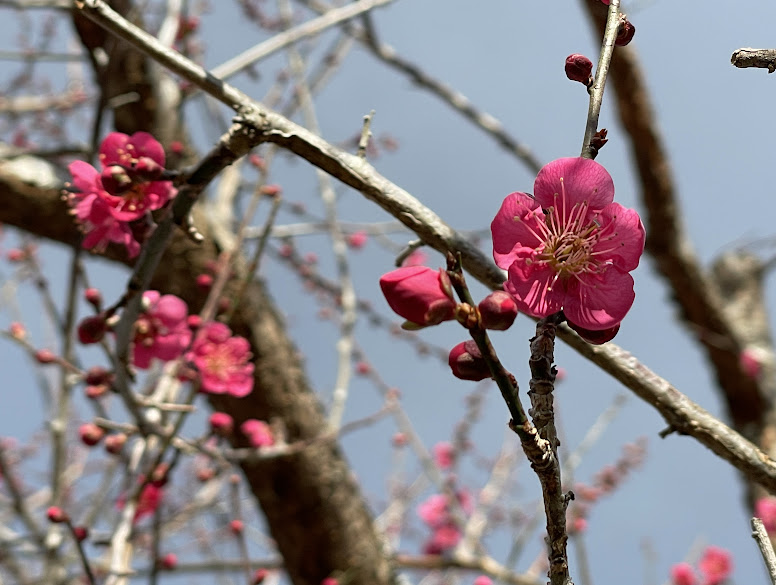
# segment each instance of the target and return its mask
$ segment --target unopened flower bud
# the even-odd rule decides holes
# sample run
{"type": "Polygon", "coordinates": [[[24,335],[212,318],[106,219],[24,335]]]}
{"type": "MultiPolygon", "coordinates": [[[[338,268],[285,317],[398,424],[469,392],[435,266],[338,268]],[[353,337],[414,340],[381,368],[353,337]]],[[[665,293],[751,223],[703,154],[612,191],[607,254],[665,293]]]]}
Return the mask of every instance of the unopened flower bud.
{"type": "Polygon", "coordinates": [[[127,435],[123,433],[118,433],[109,435],[105,439],[105,449],[108,453],[113,454],[119,454],[122,450],[127,441],[127,435]]]}
{"type": "Polygon", "coordinates": [[[592,71],[593,65],[590,59],[583,55],[579,54],[572,54],[567,57],[565,63],[565,73],[570,80],[579,82],[588,87],[592,82],[592,71]]]}
{"type": "Polygon", "coordinates": [[[610,328],[602,330],[591,330],[580,327],[569,321],[567,321],[569,327],[575,331],[584,340],[591,344],[600,345],[613,339],[619,331],[620,323],[610,328]]]}
{"type": "Polygon", "coordinates": [[[95,366],[86,371],[85,382],[89,385],[106,385],[111,383],[113,378],[113,374],[105,368],[99,366],[95,366]]]}
{"type": "Polygon", "coordinates": [[[101,294],[99,290],[95,288],[88,288],[84,290],[84,299],[96,309],[94,310],[101,311],[102,298],[101,294]]]}
{"type": "Polygon", "coordinates": [[[57,361],[57,356],[50,350],[46,349],[42,349],[35,352],[35,359],[41,364],[48,364],[53,363],[57,361]]]}
{"type": "Polygon", "coordinates": [[[627,19],[621,23],[618,32],[617,36],[615,40],[615,45],[620,46],[625,46],[629,44],[632,40],[635,34],[635,26],[627,19]]]}
{"type": "Polygon", "coordinates": [[[252,585],[261,585],[267,577],[268,573],[267,569],[259,569],[255,571],[253,576],[252,585]]]}
{"type": "Polygon", "coordinates": [[[79,437],[84,444],[88,446],[95,446],[101,441],[105,434],[104,429],[92,423],[84,423],[79,428],[79,437]]]}
{"type": "Polygon", "coordinates": [[[478,308],[480,312],[482,326],[486,329],[497,330],[506,330],[512,325],[518,313],[518,309],[514,299],[510,294],[505,291],[495,291],[487,296],[479,303],[478,308]]]}
{"type": "Polygon", "coordinates": [[[57,506],[52,506],[47,509],[47,516],[48,520],[54,523],[62,523],[68,521],[68,516],[66,512],[57,506]]]}
{"type": "Polygon", "coordinates": [[[476,343],[472,340],[468,340],[455,346],[450,352],[448,362],[451,368],[453,375],[463,380],[478,381],[491,377],[491,372],[476,343]]]}
{"type": "Polygon", "coordinates": [[[96,315],[83,319],[78,325],[77,332],[80,343],[85,344],[92,344],[100,342],[103,338],[108,328],[104,315],[96,315]]]}
{"type": "Polygon", "coordinates": [[[24,340],[26,336],[26,329],[21,323],[17,322],[12,322],[9,327],[9,331],[11,335],[15,339],[20,340],[24,340]]]}
{"type": "Polygon", "coordinates": [[[173,553],[168,553],[161,557],[160,562],[161,567],[165,570],[173,570],[177,567],[178,561],[177,556],[173,553]]]}
{"type": "Polygon", "coordinates": [[[380,277],[380,286],[387,301],[393,311],[411,323],[420,326],[436,325],[444,321],[454,319],[456,303],[453,297],[451,284],[447,273],[443,270],[436,271],[430,268],[421,266],[399,268],[380,277]]]}
{"type": "Polygon", "coordinates": [[[230,520],[229,527],[230,531],[235,535],[240,535],[244,529],[244,525],[242,521],[238,519],[230,520]]]}
{"type": "Polygon", "coordinates": [[[103,170],[101,174],[101,181],[104,188],[109,194],[118,196],[128,191],[132,187],[133,182],[126,169],[118,165],[110,165],[103,170]]]}
{"type": "Polygon", "coordinates": [[[214,434],[226,437],[232,434],[234,426],[234,420],[230,415],[222,412],[215,412],[210,415],[209,420],[211,431],[214,434]]]}
{"type": "Polygon", "coordinates": [[[83,526],[74,526],[72,530],[74,536],[78,542],[82,542],[88,538],[89,532],[87,527],[83,526]]]}

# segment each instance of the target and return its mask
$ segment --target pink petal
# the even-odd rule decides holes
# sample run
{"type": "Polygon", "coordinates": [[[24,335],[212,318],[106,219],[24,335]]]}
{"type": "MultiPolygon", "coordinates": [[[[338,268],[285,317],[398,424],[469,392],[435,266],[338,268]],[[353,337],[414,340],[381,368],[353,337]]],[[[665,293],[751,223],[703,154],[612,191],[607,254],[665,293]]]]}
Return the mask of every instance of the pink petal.
{"type": "Polygon", "coordinates": [[[643,252],[645,243],[645,229],[636,210],[626,208],[617,203],[611,203],[604,208],[598,216],[599,222],[602,226],[602,236],[595,249],[600,259],[611,260],[615,266],[626,272],[633,270],[638,266],[640,257],[643,252]],[[609,250],[608,255],[601,252],[609,250]]]}
{"type": "Polygon", "coordinates": [[[621,322],[634,302],[635,294],[633,288],[634,282],[629,273],[620,271],[616,266],[610,266],[601,274],[586,274],[580,275],[580,279],[569,281],[568,292],[564,305],[564,311],[567,318],[580,327],[592,330],[601,330],[611,328],[621,322]]]}
{"type": "Polygon", "coordinates": [[[520,311],[535,317],[544,317],[561,310],[566,293],[562,283],[554,281],[557,273],[545,263],[534,261],[535,251],[529,248],[522,248],[516,252],[518,257],[509,268],[507,281],[504,285],[505,290],[513,296],[520,311]]]}
{"type": "Polygon", "coordinates": [[[117,164],[121,165],[125,164],[124,158],[125,154],[126,146],[129,141],[129,136],[119,132],[110,132],[102,142],[99,151],[99,159],[104,168],[112,164],[117,164]]]}
{"type": "Polygon", "coordinates": [[[146,132],[136,132],[130,137],[128,142],[135,147],[133,154],[134,158],[139,158],[143,156],[151,158],[155,162],[163,167],[165,164],[165,153],[161,144],[150,134],[146,132]]]}
{"type": "Polygon", "coordinates": [[[188,315],[188,308],[186,302],[174,295],[163,295],[158,300],[153,312],[166,326],[173,327],[179,324],[184,323],[188,315]]]}
{"type": "Polygon", "coordinates": [[[81,194],[81,197],[93,192],[102,190],[102,184],[100,178],[100,174],[94,167],[87,163],[79,160],[69,164],[68,168],[73,178],[72,183],[81,194]]]}
{"type": "Polygon", "coordinates": [[[491,225],[495,261],[500,268],[507,269],[514,262],[516,250],[521,247],[535,248],[541,243],[541,239],[538,235],[539,224],[543,219],[543,215],[537,202],[525,193],[516,192],[509,195],[505,198],[491,225]]]}
{"type": "Polygon", "coordinates": [[[558,194],[558,202],[563,191],[561,187],[561,177],[565,189],[566,199],[566,205],[569,210],[576,204],[587,201],[591,209],[597,210],[602,208],[613,201],[614,195],[614,186],[612,178],[603,166],[593,160],[581,158],[561,158],[547,164],[538,173],[534,186],[534,197],[543,209],[557,205],[555,195],[558,194]]]}

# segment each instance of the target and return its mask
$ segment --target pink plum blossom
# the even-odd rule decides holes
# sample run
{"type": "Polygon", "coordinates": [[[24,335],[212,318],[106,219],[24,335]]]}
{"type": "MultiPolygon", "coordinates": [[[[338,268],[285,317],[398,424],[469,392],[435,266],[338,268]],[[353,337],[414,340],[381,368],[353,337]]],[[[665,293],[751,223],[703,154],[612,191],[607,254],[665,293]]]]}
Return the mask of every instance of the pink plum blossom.
{"type": "Polygon", "coordinates": [[[202,392],[217,394],[228,394],[238,398],[246,396],[253,390],[253,374],[254,366],[251,362],[250,345],[245,338],[233,335],[228,326],[219,322],[205,323],[199,330],[191,349],[186,358],[198,368],[202,392]]]}
{"type": "Polygon", "coordinates": [[[776,498],[772,497],[766,497],[757,500],[755,504],[755,516],[761,519],[765,528],[769,535],[776,536],[776,498]]]}
{"type": "Polygon", "coordinates": [[[346,236],[346,243],[351,249],[358,250],[362,249],[366,244],[368,240],[368,236],[365,231],[361,230],[361,231],[354,232],[346,236]]]}
{"type": "Polygon", "coordinates": [[[249,419],[241,424],[240,429],[243,435],[247,437],[250,443],[254,448],[258,448],[267,446],[271,446],[275,443],[270,426],[266,422],[253,419],[249,419]]]}
{"type": "Polygon", "coordinates": [[[448,523],[434,528],[433,532],[430,538],[424,545],[423,552],[429,555],[439,555],[455,547],[461,539],[462,534],[460,529],[453,523],[448,523]]]}
{"type": "Polygon", "coordinates": [[[672,585],[696,585],[697,581],[696,575],[691,565],[685,562],[679,563],[672,566],[670,572],[672,585]]]}
{"type": "Polygon", "coordinates": [[[120,195],[112,195],[106,192],[106,199],[111,208],[112,213],[118,220],[129,221],[141,218],[147,211],[159,209],[177,193],[170,181],[150,180],[158,177],[164,169],[165,155],[162,145],[146,132],[137,132],[131,136],[113,131],[102,142],[99,153],[99,160],[105,170],[115,166],[125,169],[133,180],[129,189],[120,195]]]}
{"type": "Polygon", "coordinates": [[[455,460],[455,451],[453,445],[445,440],[436,444],[432,449],[435,462],[440,469],[445,470],[451,468],[455,460]]]}
{"type": "Polygon", "coordinates": [[[634,301],[633,280],[629,273],[637,267],[645,244],[645,231],[637,213],[613,202],[614,186],[610,175],[598,162],[582,158],[562,158],[549,163],[541,169],[535,181],[533,196],[518,192],[510,194],[504,201],[491,226],[496,264],[509,272],[505,288],[515,299],[520,311],[536,317],[545,317],[563,309],[567,319],[580,328],[595,331],[613,328],[622,321],[634,301]]]}
{"type": "Polygon", "coordinates": [[[716,546],[708,546],[698,564],[698,568],[704,577],[703,585],[718,585],[728,579],[732,571],[733,566],[731,554],[726,550],[716,546]]]}
{"type": "Polygon", "coordinates": [[[168,361],[176,359],[181,356],[191,340],[191,332],[187,323],[188,308],[183,300],[173,295],[162,295],[157,291],[146,291],[143,295],[143,311],[138,318],[134,326],[133,353],[132,363],[138,368],[145,369],[150,366],[152,358],[168,361]]]}

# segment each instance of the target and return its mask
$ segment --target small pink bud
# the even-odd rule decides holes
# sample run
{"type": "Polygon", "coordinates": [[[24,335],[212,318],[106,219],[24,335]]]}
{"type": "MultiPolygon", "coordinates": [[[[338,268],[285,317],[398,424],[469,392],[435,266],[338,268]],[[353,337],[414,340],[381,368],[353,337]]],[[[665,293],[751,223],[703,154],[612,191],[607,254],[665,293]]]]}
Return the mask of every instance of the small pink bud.
{"type": "Polygon", "coordinates": [[[625,46],[629,44],[632,40],[635,34],[635,27],[630,21],[626,19],[620,26],[617,36],[615,40],[615,45],[620,46],[625,46]]]}
{"type": "Polygon", "coordinates": [[[194,314],[187,317],[187,324],[189,328],[195,330],[200,328],[202,324],[202,318],[198,315],[194,314]]]}
{"type": "Polygon", "coordinates": [[[48,520],[54,523],[60,523],[67,522],[69,518],[67,514],[60,507],[56,506],[52,506],[47,509],[47,516],[48,520]]]}
{"type": "Polygon", "coordinates": [[[83,345],[90,344],[99,343],[103,338],[108,329],[107,323],[104,315],[100,314],[83,319],[78,325],[77,331],[79,340],[83,345]]]}
{"type": "Polygon", "coordinates": [[[270,197],[274,197],[278,196],[282,193],[282,189],[279,185],[273,184],[263,185],[260,190],[262,194],[270,197]]]}
{"type": "Polygon", "coordinates": [[[455,346],[450,352],[448,362],[451,368],[453,375],[463,380],[478,381],[491,377],[492,375],[474,340],[468,340],[455,346]]]}
{"type": "Polygon", "coordinates": [[[244,525],[242,521],[238,519],[230,520],[229,527],[230,531],[235,535],[240,535],[244,529],[244,525]]]}
{"type": "Polygon", "coordinates": [[[328,578],[324,578],[321,582],[321,585],[339,585],[339,583],[338,579],[331,577],[326,577],[328,578]]]}
{"type": "Polygon", "coordinates": [[[241,424],[240,429],[242,433],[253,447],[258,449],[262,447],[271,446],[275,443],[270,426],[266,422],[253,419],[249,419],[241,424]]]}
{"type": "Polygon", "coordinates": [[[14,339],[20,340],[24,340],[26,336],[26,330],[24,326],[20,323],[16,322],[12,322],[9,327],[9,331],[11,335],[14,339]]]}
{"type": "Polygon", "coordinates": [[[127,192],[132,188],[133,182],[126,169],[118,165],[110,165],[103,170],[101,174],[101,181],[105,191],[112,195],[117,196],[127,192]]]}
{"type": "Polygon", "coordinates": [[[201,274],[196,277],[196,283],[199,289],[205,292],[209,291],[212,286],[213,282],[213,277],[208,274],[201,274]]]}
{"type": "Polygon", "coordinates": [[[160,562],[161,567],[165,570],[171,571],[176,569],[178,562],[177,556],[173,553],[168,553],[161,557],[160,562]]]}
{"type": "Polygon", "coordinates": [[[203,483],[209,481],[214,478],[216,473],[213,468],[209,467],[204,467],[197,469],[196,474],[197,480],[203,483]]]}
{"type": "Polygon", "coordinates": [[[259,170],[262,171],[266,169],[266,164],[263,158],[256,154],[250,154],[248,158],[249,163],[259,170]]]}
{"type": "Polygon", "coordinates": [[[394,447],[400,448],[406,446],[408,442],[407,436],[404,433],[398,432],[393,435],[392,439],[392,443],[394,447]]]}
{"type": "Polygon", "coordinates": [[[117,433],[109,435],[105,438],[105,450],[110,454],[119,454],[122,450],[128,439],[126,434],[122,433],[117,433]]]}
{"type": "Polygon", "coordinates": [[[268,571],[265,569],[259,569],[254,572],[253,578],[252,585],[261,585],[264,581],[268,575],[268,571]]]}
{"type": "Polygon", "coordinates": [[[371,373],[371,367],[368,362],[360,361],[356,363],[356,373],[360,375],[367,375],[371,373]]]}
{"type": "Polygon", "coordinates": [[[89,532],[87,527],[83,526],[74,526],[72,530],[73,530],[73,535],[78,542],[82,542],[88,538],[89,532]]]}
{"type": "Polygon", "coordinates": [[[588,87],[592,82],[592,71],[593,65],[590,59],[583,55],[579,54],[572,54],[567,57],[565,63],[565,72],[568,79],[579,82],[588,87]]]}
{"type": "Polygon", "coordinates": [[[85,378],[85,382],[90,385],[106,385],[111,383],[113,379],[113,374],[104,368],[99,366],[94,366],[87,371],[85,378]]]}
{"type": "Polygon", "coordinates": [[[226,437],[230,436],[232,434],[234,426],[234,420],[229,414],[221,412],[215,412],[210,415],[209,420],[211,431],[214,434],[226,437]]]}
{"type": "Polygon", "coordinates": [[[617,334],[620,328],[620,323],[610,328],[602,330],[591,330],[585,329],[576,325],[570,321],[567,321],[569,327],[575,331],[583,339],[590,344],[599,345],[612,340],[617,334]]]}
{"type": "Polygon", "coordinates": [[[57,361],[57,356],[50,350],[46,349],[42,349],[35,352],[35,359],[41,364],[48,364],[53,363],[57,361]]]}
{"type": "Polygon", "coordinates": [[[481,575],[476,578],[475,579],[473,585],[492,585],[492,581],[489,577],[484,575],[481,575]]]}
{"type": "Polygon", "coordinates": [[[20,262],[26,259],[27,255],[23,250],[19,249],[10,249],[6,256],[9,262],[16,263],[20,262]]]}
{"type": "Polygon", "coordinates": [[[104,429],[92,423],[84,423],[79,428],[79,437],[84,444],[88,446],[95,446],[101,441],[105,434],[104,429]]]}
{"type": "Polygon", "coordinates": [[[670,570],[671,581],[673,585],[696,585],[697,581],[696,575],[691,565],[685,562],[673,564],[670,570]]]}
{"type": "Polygon", "coordinates": [[[456,303],[453,297],[449,277],[445,271],[441,270],[436,271],[430,268],[421,266],[399,268],[380,277],[380,285],[383,293],[391,309],[399,315],[415,325],[426,326],[435,325],[454,318],[456,303]]]}
{"type": "Polygon", "coordinates": [[[87,385],[85,388],[85,396],[90,399],[95,400],[105,395],[109,387],[105,385],[87,385]]]}
{"type": "Polygon", "coordinates": [[[184,146],[182,142],[178,141],[174,141],[170,143],[170,150],[173,154],[180,155],[182,154],[184,150],[184,146]]]}
{"type": "Polygon", "coordinates": [[[739,364],[744,374],[753,379],[758,379],[762,371],[761,351],[757,348],[745,348],[739,355],[739,364]]]}
{"type": "Polygon", "coordinates": [[[368,240],[368,234],[364,231],[357,231],[346,236],[346,243],[351,249],[358,250],[362,249],[366,244],[368,240]]]}
{"type": "Polygon", "coordinates": [[[451,443],[444,441],[436,444],[432,450],[435,462],[440,469],[445,470],[451,468],[455,460],[456,453],[451,443]]]}
{"type": "Polygon", "coordinates": [[[478,307],[480,312],[482,325],[485,329],[498,330],[506,330],[512,325],[518,313],[518,309],[513,297],[505,291],[495,291],[487,296],[479,303],[478,307]]]}
{"type": "Polygon", "coordinates": [[[84,299],[96,309],[94,310],[100,311],[102,302],[102,298],[101,294],[99,290],[95,288],[88,288],[84,290],[84,299]]]}

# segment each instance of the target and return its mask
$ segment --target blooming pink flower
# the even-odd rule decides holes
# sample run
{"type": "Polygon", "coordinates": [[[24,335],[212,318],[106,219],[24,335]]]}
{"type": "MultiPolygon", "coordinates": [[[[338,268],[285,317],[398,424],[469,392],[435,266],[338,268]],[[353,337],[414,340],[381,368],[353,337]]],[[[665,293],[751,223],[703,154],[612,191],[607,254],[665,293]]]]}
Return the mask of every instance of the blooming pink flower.
{"type": "Polygon", "coordinates": [[[244,397],[253,390],[253,375],[254,365],[250,362],[251,356],[249,343],[244,337],[234,336],[228,326],[219,322],[211,322],[204,325],[199,329],[191,350],[185,357],[198,368],[201,384],[201,390],[206,393],[227,394],[237,397],[244,397]]]}
{"type": "Polygon", "coordinates": [[[496,264],[509,271],[505,289],[515,297],[519,310],[536,317],[545,317],[563,309],[568,320],[581,328],[597,331],[614,327],[621,322],[634,301],[633,280],[629,272],[637,267],[645,242],[645,231],[637,213],[613,202],[614,186],[610,175],[601,165],[592,160],[581,158],[563,158],[549,163],[541,169],[535,181],[533,197],[524,193],[513,193],[506,197],[491,226],[496,264]]]}
{"type": "Polygon", "coordinates": [[[138,368],[145,369],[149,367],[152,358],[169,361],[180,357],[191,340],[191,333],[187,323],[187,305],[183,300],[173,295],[160,295],[158,291],[146,291],[143,295],[143,304],[144,310],[136,321],[134,331],[132,363],[138,368]]]}
{"type": "Polygon", "coordinates": [[[455,456],[453,445],[448,442],[444,441],[436,444],[432,449],[435,461],[439,468],[445,470],[450,468],[454,462],[455,456]]]}
{"type": "Polygon", "coordinates": [[[704,577],[703,585],[718,585],[726,580],[732,572],[733,567],[731,554],[727,550],[714,546],[708,546],[698,564],[698,568],[704,577]]]}
{"type": "Polygon", "coordinates": [[[456,305],[447,273],[442,270],[436,271],[430,268],[418,266],[400,268],[384,275],[380,279],[380,285],[383,293],[390,307],[399,315],[414,324],[424,326],[435,325],[447,320],[453,319],[456,305]]]}
{"type": "Polygon", "coordinates": [[[241,424],[240,429],[243,434],[247,437],[250,443],[254,448],[258,448],[268,446],[272,446],[275,442],[270,426],[266,422],[253,419],[249,419],[241,424]]]}
{"type": "Polygon", "coordinates": [[[670,570],[671,579],[672,585],[695,585],[697,582],[697,577],[692,567],[687,563],[683,562],[673,565],[670,570]]]}
{"type": "Polygon", "coordinates": [[[130,187],[120,195],[107,194],[107,201],[111,207],[114,217],[123,221],[130,221],[140,218],[148,211],[158,209],[165,205],[176,193],[170,181],[155,181],[164,169],[165,155],[162,145],[146,132],[138,132],[130,136],[117,132],[112,132],[103,140],[99,152],[99,160],[105,170],[115,166],[125,169],[132,180],[130,187]]]}

